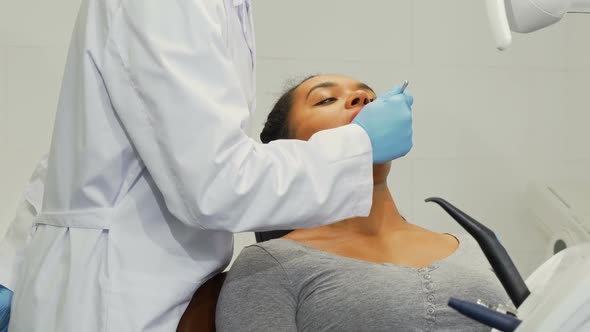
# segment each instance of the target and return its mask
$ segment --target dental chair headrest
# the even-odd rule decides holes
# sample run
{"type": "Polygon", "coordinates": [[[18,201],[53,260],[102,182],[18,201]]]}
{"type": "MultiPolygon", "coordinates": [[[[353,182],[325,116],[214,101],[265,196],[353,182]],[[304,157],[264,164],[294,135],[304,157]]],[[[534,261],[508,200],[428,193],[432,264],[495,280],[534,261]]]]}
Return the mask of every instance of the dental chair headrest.
{"type": "Polygon", "coordinates": [[[279,238],[291,232],[291,230],[276,230],[278,231],[257,232],[255,234],[256,242],[258,243],[270,240],[279,238]]]}

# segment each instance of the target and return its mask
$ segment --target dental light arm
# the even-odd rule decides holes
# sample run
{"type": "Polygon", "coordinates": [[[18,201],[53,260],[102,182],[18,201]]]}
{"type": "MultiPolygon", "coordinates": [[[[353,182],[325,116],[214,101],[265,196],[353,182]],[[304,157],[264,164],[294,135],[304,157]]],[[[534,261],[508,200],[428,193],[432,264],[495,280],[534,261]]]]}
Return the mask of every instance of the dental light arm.
{"type": "Polygon", "coordinates": [[[492,33],[496,42],[496,47],[500,50],[504,50],[509,47],[512,41],[512,36],[511,32],[528,33],[547,27],[559,21],[564,17],[566,13],[590,13],[590,0],[486,0],[487,10],[492,33]]]}

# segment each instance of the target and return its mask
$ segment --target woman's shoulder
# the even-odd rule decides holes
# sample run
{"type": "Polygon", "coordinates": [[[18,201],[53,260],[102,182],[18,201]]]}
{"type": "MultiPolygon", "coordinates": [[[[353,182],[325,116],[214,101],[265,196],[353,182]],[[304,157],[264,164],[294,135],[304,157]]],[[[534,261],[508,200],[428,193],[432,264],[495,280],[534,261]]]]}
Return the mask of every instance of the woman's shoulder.
{"type": "Polygon", "coordinates": [[[448,234],[455,237],[459,241],[460,245],[456,257],[462,262],[468,262],[472,267],[477,269],[481,268],[485,268],[487,270],[491,270],[492,268],[490,264],[483,251],[476,240],[470,234],[466,233],[459,233],[455,234],[448,234]]]}
{"type": "Polygon", "coordinates": [[[459,233],[444,233],[447,235],[454,238],[459,244],[457,251],[458,254],[472,254],[477,253],[481,251],[476,241],[470,234],[466,233],[462,233],[458,232],[459,233]]]}
{"type": "Polygon", "coordinates": [[[295,254],[299,255],[303,254],[304,248],[301,247],[298,242],[291,240],[283,238],[274,239],[258,243],[245,247],[245,251],[263,251],[277,259],[285,255],[291,254],[295,253],[295,254]]]}
{"type": "Polygon", "coordinates": [[[468,233],[456,233],[454,234],[449,234],[456,238],[458,240],[463,251],[470,253],[475,253],[484,255],[483,254],[483,252],[479,246],[478,242],[468,233]]]}
{"type": "Polygon", "coordinates": [[[240,269],[246,267],[249,269],[256,268],[260,269],[264,268],[268,268],[272,266],[279,266],[283,267],[283,265],[305,255],[305,252],[295,244],[291,243],[293,241],[282,239],[275,239],[247,246],[241,252],[232,267],[232,269],[240,269]]]}

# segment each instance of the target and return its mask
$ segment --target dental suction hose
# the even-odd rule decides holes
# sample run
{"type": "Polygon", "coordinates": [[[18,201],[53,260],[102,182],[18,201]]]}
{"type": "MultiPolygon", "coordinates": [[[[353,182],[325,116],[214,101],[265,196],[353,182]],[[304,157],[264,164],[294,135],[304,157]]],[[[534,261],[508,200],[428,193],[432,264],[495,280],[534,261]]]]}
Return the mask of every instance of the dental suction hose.
{"type": "Polygon", "coordinates": [[[449,298],[448,305],[460,313],[485,325],[504,332],[513,332],[522,322],[521,320],[511,315],[502,313],[481,305],[453,298],[449,298]]]}
{"type": "Polygon", "coordinates": [[[507,252],[495,236],[494,232],[440,197],[432,197],[425,200],[427,202],[432,202],[436,203],[440,206],[464,228],[468,233],[472,235],[479,245],[493,268],[495,273],[515,306],[519,307],[531,293],[507,252]]]}

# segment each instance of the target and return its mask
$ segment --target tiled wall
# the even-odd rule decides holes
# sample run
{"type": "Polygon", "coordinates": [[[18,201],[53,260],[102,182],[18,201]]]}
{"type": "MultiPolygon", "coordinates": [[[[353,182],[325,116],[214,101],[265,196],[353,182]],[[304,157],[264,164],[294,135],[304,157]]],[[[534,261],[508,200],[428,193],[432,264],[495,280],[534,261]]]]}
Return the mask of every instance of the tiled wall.
{"type": "MultiPolygon", "coordinates": [[[[428,196],[440,196],[448,199],[497,231],[524,274],[528,274],[542,259],[543,235],[530,225],[523,198],[525,185],[535,179],[566,176],[574,178],[586,176],[590,167],[590,117],[588,95],[590,84],[590,18],[573,15],[557,25],[534,34],[515,36],[513,47],[506,52],[496,52],[488,27],[484,4],[479,0],[367,0],[363,1],[311,0],[254,0],[258,50],[258,113],[252,121],[251,135],[257,138],[267,112],[284,87],[288,78],[300,78],[311,73],[342,73],[363,80],[380,93],[406,79],[411,81],[409,90],[415,97],[415,147],[407,157],[394,163],[389,181],[396,201],[410,221],[438,231],[458,231],[459,227],[437,207],[422,201],[428,196]]],[[[21,0],[3,2],[0,8],[0,150],[2,154],[0,178],[0,231],[12,216],[17,199],[38,157],[47,151],[69,35],[80,0],[53,2],[21,0]]],[[[252,234],[237,235],[236,252],[254,240],[252,234]]]]}

